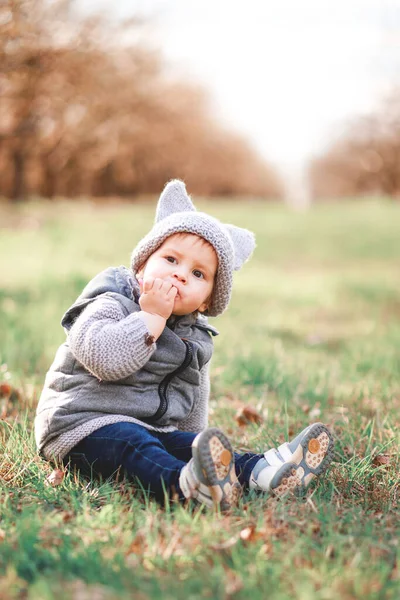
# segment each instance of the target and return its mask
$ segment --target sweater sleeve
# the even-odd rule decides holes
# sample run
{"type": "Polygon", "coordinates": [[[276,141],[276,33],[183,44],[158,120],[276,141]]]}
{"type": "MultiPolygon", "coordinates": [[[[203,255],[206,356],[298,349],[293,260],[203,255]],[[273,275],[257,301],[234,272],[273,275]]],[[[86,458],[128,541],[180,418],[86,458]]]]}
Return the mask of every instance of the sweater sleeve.
{"type": "Polygon", "coordinates": [[[178,424],[178,428],[184,431],[199,432],[208,427],[208,408],[210,389],[209,367],[210,363],[209,361],[200,371],[200,395],[199,402],[194,407],[189,416],[178,424]]]}
{"type": "Polygon", "coordinates": [[[150,333],[147,328],[139,313],[132,313],[127,316],[118,301],[110,297],[102,296],[87,306],[76,320],[69,332],[68,337],[71,351],[82,365],[100,380],[115,381],[127,377],[144,366],[156,348],[156,344],[151,341],[150,333]]]}

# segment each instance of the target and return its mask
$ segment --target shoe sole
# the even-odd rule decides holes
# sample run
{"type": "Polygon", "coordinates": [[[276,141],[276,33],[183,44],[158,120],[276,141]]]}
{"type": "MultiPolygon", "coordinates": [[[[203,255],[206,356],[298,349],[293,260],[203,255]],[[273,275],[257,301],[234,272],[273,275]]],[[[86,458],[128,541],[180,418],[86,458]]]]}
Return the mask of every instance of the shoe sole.
{"type": "Polygon", "coordinates": [[[304,495],[308,487],[314,478],[319,476],[325,472],[329,466],[333,458],[334,441],[331,433],[323,424],[317,423],[308,430],[293,453],[290,462],[284,464],[275,475],[271,482],[270,487],[271,491],[276,495],[281,496],[291,492],[299,496],[304,495]]]}
{"type": "Polygon", "coordinates": [[[225,511],[236,505],[240,497],[242,491],[235,472],[234,456],[232,447],[227,437],[218,428],[209,428],[196,437],[192,445],[192,451],[193,457],[201,471],[201,475],[202,483],[208,486],[214,505],[219,506],[225,511]]]}

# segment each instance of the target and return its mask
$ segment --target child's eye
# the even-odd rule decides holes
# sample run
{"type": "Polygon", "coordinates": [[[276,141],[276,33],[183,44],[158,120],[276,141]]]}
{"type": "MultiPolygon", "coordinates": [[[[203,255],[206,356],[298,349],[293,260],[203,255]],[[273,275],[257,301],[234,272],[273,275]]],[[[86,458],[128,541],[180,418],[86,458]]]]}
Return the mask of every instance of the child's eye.
{"type": "Polygon", "coordinates": [[[166,259],[167,261],[171,263],[175,263],[176,261],[175,257],[171,256],[167,256],[166,259]]]}
{"type": "Polygon", "coordinates": [[[204,278],[204,276],[202,272],[198,270],[194,270],[193,273],[193,275],[197,278],[202,279],[200,278],[204,278]]]}

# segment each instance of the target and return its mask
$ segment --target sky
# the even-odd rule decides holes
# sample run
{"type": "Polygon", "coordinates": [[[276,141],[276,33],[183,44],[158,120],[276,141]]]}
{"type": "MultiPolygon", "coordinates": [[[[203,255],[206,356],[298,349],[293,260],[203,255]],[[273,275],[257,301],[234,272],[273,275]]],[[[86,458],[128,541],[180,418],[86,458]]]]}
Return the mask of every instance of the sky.
{"type": "Polygon", "coordinates": [[[372,110],[400,78],[400,0],[245,0],[117,0],[78,0],[81,9],[87,11],[102,8],[115,17],[142,15],[150,18],[151,24],[146,33],[149,44],[161,50],[174,74],[202,84],[209,90],[212,107],[217,117],[230,127],[242,133],[265,158],[282,170],[301,170],[309,158],[317,154],[342,132],[349,119],[372,110]]]}

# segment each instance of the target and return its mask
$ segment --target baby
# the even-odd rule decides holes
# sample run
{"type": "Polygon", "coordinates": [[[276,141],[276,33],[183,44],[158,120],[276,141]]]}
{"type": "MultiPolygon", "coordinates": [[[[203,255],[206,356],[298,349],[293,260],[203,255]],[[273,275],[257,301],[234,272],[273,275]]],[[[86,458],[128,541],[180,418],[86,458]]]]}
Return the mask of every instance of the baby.
{"type": "Polygon", "coordinates": [[[67,334],[46,377],[35,420],[35,435],[40,454],[49,461],[62,462],[88,475],[94,474],[107,478],[120,471],[162,503],[166,497],[177,496],[182,502],[192,497],[199,502],[225,510],[236,504],[243,488],[281,495],[289,492],[303,494],[312,480],[327,469],[333,454],[333,439],[328,429],[320,423],[310,425],[293,440],[263,454],[233,452],[229,439],[217,428],[208,428],[209,366],[213,349],[213,337],[219,333],[208,322],[207,317],[220,315],[228,306],[231,294],[233,273],[249,258],[255,247],[254,235],[249,231],[220,221],[196,210],[181,181],[175,180],[167,184],[159,200],[155,225],[134,249],[130,267],[108,268],[93,279],[63,317],[62,324],[67,334]]]}

